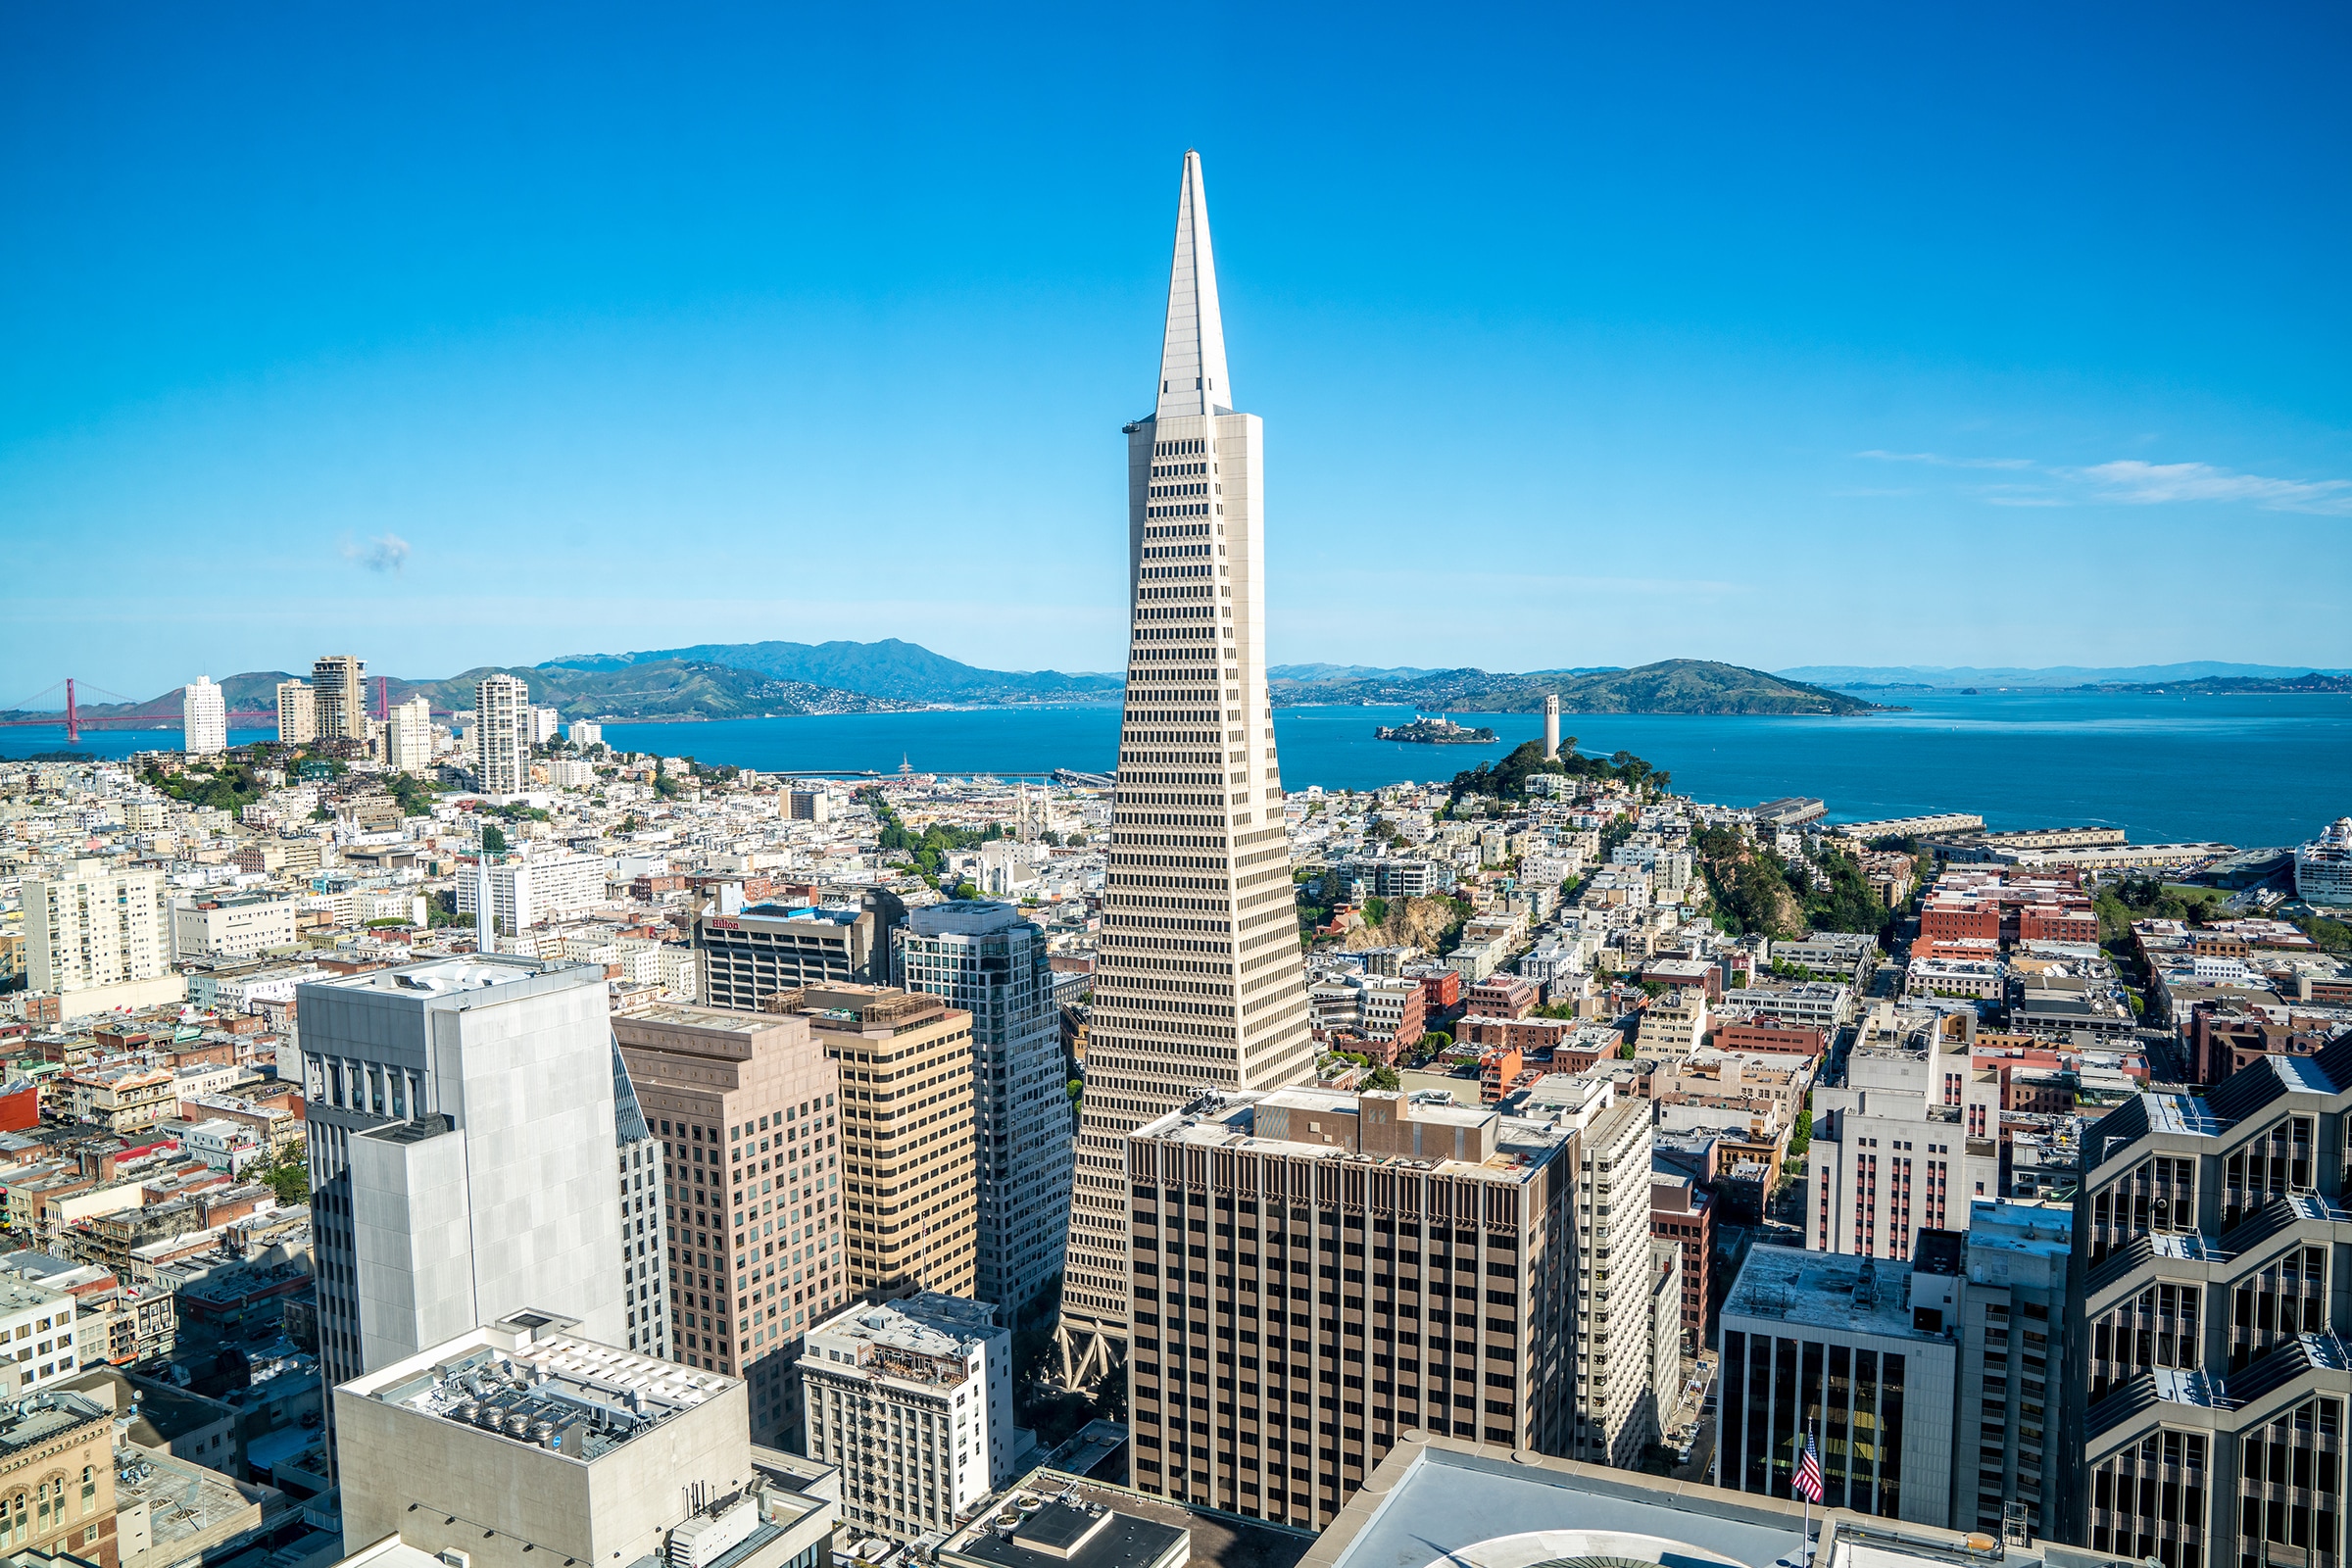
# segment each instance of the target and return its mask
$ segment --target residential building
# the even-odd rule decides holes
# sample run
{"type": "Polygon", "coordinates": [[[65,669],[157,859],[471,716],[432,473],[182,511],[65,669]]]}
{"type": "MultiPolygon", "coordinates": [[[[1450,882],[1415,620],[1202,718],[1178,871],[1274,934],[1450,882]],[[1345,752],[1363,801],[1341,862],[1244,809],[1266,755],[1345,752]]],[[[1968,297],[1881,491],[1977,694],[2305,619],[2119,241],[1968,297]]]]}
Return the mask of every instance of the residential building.
{"type": "Polygon", "coordinates": [[[1709,1340],[1709,1291],[1714,1234],[1712,1196],[1699,1190],[1693,1178],[1680,1175],[1669,1176],[1652,1171],[1649,1223],[1653,1239],[1674,1244],[1680,1250],[1679,1278],[1681,1289],[1680,1338],[1685,1351],[1694,1356],[1709,1340]]]}
{"type": "Polygon", "coordinates": [[[571,745],[583,751],[602,744],[601,724],[593,721],[571,720],[565,726],[565,737],[571,745]]]}
{"type": "Polygon", "coordinates": [[[1702,988],[1669,991],[1649,1000],[1642,1008],[1635,1047],[1639,1054],[1654,1058],[1684,1057],[1699,1048],[1705,1036],[1709,1016],[1707,995],[1702,988]]]}
{"type": "Polygon", "coordinates": [[[848,1289],[876,1298],[915,1289],[969,1296],[976,1286],[976,1170],[971,1149],[976,1123],[971,1014],[928,995],[876,986],[813,985],[766,998],[763,1012],[805,1019],[839,1076],[841,1155],[848,1289]]]}
{"type": "Polygon", "coordinates": [[[530,744],[534,747],[545,746],[555,741],[561,730],[560,710],[555,707],[540,706],[530,709],[527,729],[530,744]]]}
{"type": "MultiPolygon", "coordinates": [[[[1574,1404],[1576,1306],[1580,1284],[1572,1218],[1582,1129],[1564,1118],[1519,1119],[1493,1110],[1412,1102],[1399,1094],[1288,1090],[1216,1092],[1138,1129],[1128,1140],[1133,1340],[1128,1365],[1133,1485],[1142,1492],[1311,1530],[1327,1525],[1404,1434],[1422,1429],[1521,1450],[1582,1452],[1587,1414],[1574,1404]]],[[[1647,1236],[1616,1280],[1640,1333],[1641,1364],[1628,1378],[1647,1389],[1647,1236]]]]}
{"type": "MultiPolygon", "coordinates": [[[[501,859],[490,867],[489,878],[494,932],[513,935],[603,903],[606,895],[606,863],[601,858],[562,850],[501,859]]],[[[458,877],[455,891],[459,913],[478,916],[479,885],[470,872],[458,877]]]]}
{"type": "Polygon", "coordinates": [[[166,917],[165,879],[161,872],[96,859],[79,859],[58,875],[26,878],[21,891],[30,991],[61,994],[132,986],[166,977],[171,967],[171,931],[166,917]]]}
{"type": "Polygon", "coordinates": [[[336,1386],[333,1402],[346,1567],[540,1568],[545,1564],[662,1564],[679,1568],[831,1568],[835,1510],[826,1479],[753,1447],[742,1381],[627,1351],[584,1337],[573,1319],[542,1308],[521,1310],[336,1386]]]}
{"type": "Polygon", "coordinates": [[[1073,1132],[1046,932],[1008,905],[956,901],[913,909],[895,949],[899,983],[905,990],[935,996],[971,1016],[976,1127],[972,1148],[977,1166],[975,1293],[983,1300],[1002,1304],[1009,1328],[1060,1273],[1069,1225],[1073,1132]]]}
{"type": "Polygon", "coordinates": [[[314,663],[312,683],[315,726],[314,739],[347,739],[364,742],[368,736],[364,661],[348,654],[319,657],[314,663]]]}
{"type": "Polygon", "coordinates": [[[2347,1479],[2340,1451],[2352,1371],[2340,1335],[2340,1263],[2352,1236],[2344,1205],[2352,1200],[2352,1039],[2309,1055],[2260,1058],[2201,1097],[2144,1093],[2107,1112],[2084,1140],[2074,1228],[2083,1359],[2082,1478],[2065,1493],[2078,1511],[2070,1526],[2096,1552],[2161,1561],[2168,1568],[2340,1560],[2347,1479]]]}
{"type": "Polygon", "coordinates": [[[434,757],[434,735],[429,698],[420,695],[392,708],[385,731],[385,764],[398,772],[417,774],[431,770],[434,757]]]}
{"type": "Polygon", "coordinates": [[[930,1292],[896,1300],[854,1306],[809,1331],[800,1366],[808,1396],[807,1453],[840,1471],[843,1519],[887,1538],[906,1543],[955,1529],[1012,1475],[1011,1336],[985,1302],[930,1292]]]}
{"type": "Polygon", "coordinates": [[[190,755],[219,755],[226,750],[226,707],[222,689],[211,681],[209,675],[200,675],[183,689],[183,750],[190,755]]]}
{"type": "MultiPolygon", "coordinates": [[[[82,1360],[75,1337],[77,1306],[73,1294],[11,1273],[0,1279],[0,1360],[14,1361],[12,1396],[23,1398],[76,1376],[82,1360]]],[[[104,1361],[103,1347],[95,1359],[104,1361]]]]}
{"type": "Polygon", "coordinates": [[[1571,1396],[1576,1419],[1567,1451],[1592,1463],[1637,1469],[1644,1448],[1659,1438],[1658,1387],[1651,1382],[1655,1358],[1649,1331],[1651,1279],[1649,1194],[1651,1181],[1652,1108],[1645,1101],[1625,1099],[1599,1108],[1586,1120],[1578,1152],[1576,1200],[1576,1299],[1570,1327],[1575,1379],[1571,1396]]]}
{"type": "Polygon", "coordinates": [[[1771,1017],[1796,1025],[1834,1031],[1852,1019],[1855,999],[1851,988],[1843,983],[1807,982],[1786,987],[1755,987],[1727,990],[1723,999],[1725,1009],[1754,1017],[1771,1017]]]}
{"type": "Polygon", "coordinates": [[[275,689],[277,719],[277,738],[280,744],[291,747],[310,745],[318,736],[315,688],[297,678],[278,682],[275,689]]]}
{"type": "Polygon", "coordinates": [[[604,1344],[626,1343],[612,1047],[601,968],[475,954],[307,983],[297,991],[308,1128],[320,1360],[333,1383],[393,1364],[532,1302],[559,1302],[604,1344]]]}
{"type": "Polygon", "coordinates": [[[477,743],[476,771],[479,788],[489,796],[509,796],[522,793],[529,785],[532,722],[527,683],[518,677],[495,673],[477,682],[475,716],[477,743]]]}
{"type": "Polygon", "coordinates": [[[893,941],[906,911],[897,898],[878,890],[855,907],[820,907],[766,904],[749,905],[735,914],[707,913],[694,924],[693,947],[700,968],[701,1000],[705,1004],[756,1011],[770,996],[814,984],[889,984],[894,971],[893,941]]]}
{"type": "Polygon", "coordinates": [[[180,963],[201,958],[249,958],[295,943],[295,899],[285,894],[259,891],[174,900],[172,906],[173,958],[180,963]]]}
{"type": "Polygon", "coordinates": [[[661,1145],[664,1198],[661,1215],[671,1245],[667,1279],[636,1272],[635,1327],[662,1326],[666,1292],[676,1315],[665,1353],[748,1380],[755,1439],[768,1446],[798,1446],[802,1420],[799,1387],[791,1372],[807,1328],[846,1298],[836,1066],[818,1048],[805,1019],[663,1004],[612,1021],[615,1040],[642,1113],[661,1145]]]}
{"type": "Polygon", "coordinates": [[[1059,1337],[1065,1380],[1078,1385],[1111,1373],[1128,1335],[1126,1135],[1191,1102],[1202,1088],[1237,1090],[1300,1082],[1312,1069],[1312,1045],[1266,672],[1263,430],[1258,416],[1233,411],[1200,157],[1186,154],[1155,410],[1127,426],[1132,636],[1096,972],[1059,1337]]]}
{"type": "Polygon", "coordinates": [[[1938,1276],[1917,1289],[1910,1264],[1768,1246],[1753,1247],[1721,1310],[1716,1446],[1716,1485],[1737,1492],[1790,1498],[1795,1468],[1808,1436],[1819,1446],[1825,1506],[1942,1528],[1950,1525],[1957,1346],[1940,1310],[1951,1282],[1938,1276]]]}
{"type": "Polygon", "coordinates": [[[0,1405],[0,1453],[6,1456],[6,1473],[0,1476],[0,1509],[6,1510],[8,1550],[15,1561],[25,1564],[77,1563],[117,1568],[123,1558],[117,1537],[115,1409],[80,1394],[61,1392],[0,1405]]]}

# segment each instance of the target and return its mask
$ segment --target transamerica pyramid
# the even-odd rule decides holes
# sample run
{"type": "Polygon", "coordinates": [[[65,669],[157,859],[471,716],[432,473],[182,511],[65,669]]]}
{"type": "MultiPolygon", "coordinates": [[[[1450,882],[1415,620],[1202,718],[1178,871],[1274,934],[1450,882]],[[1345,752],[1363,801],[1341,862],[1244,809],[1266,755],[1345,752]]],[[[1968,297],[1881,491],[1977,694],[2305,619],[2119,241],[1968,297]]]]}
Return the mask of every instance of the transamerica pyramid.
{"type": "Polygon", "coordinates": [[[1312,1071],[1310,1027],[1265,668],[1262,420],[1233,410],[1200,158],[1189,151],[1184,162],[1155,413],[1128,426],[1131,642],[1102,931],[1098,948],[1059,1334],[1065,1378],[1079,1385],[1115,1369],[1129,1326],[1127,1134],[1212,1090],[1281,1087],[1312,1071]]]}

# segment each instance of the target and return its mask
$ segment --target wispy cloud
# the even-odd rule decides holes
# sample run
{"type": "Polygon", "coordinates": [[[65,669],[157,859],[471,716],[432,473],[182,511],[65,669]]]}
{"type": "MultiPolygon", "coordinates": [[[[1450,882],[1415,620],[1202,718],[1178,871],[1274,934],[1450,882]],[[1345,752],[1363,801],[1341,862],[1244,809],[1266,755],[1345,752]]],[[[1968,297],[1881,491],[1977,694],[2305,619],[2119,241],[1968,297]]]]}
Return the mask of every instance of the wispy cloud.
{"type": "Polygon", "coordinates": [[[388,532],[365,541],[346,539],[342,547],[343,557],[377,574],[393,574],[401,571],[412,553],[411,544],[396,533],[388,532]]]}
{"type": "Polygon", "coordinates": [[[2241,473],[2200,463],[2154,464],[2138,461],[2117,461],[2078,470],[2081,478],[2098,489],[2095,499],[2131,505],[2157,505],[2173,503],[2244,503],[2265,510],[2352,517],[2352,480],[2302,481],[2241,473]]]}
{"type": "Polygon", "coordinates": [[[1897,453],[1875,449],[1856,453],[1857,457],[1873,461],[1919,464],[1936,466],[1969,468],[2027,469],[2037,466],[2032,460],[2003,458],[1956,458],[1935,453],[1897,453]]]}

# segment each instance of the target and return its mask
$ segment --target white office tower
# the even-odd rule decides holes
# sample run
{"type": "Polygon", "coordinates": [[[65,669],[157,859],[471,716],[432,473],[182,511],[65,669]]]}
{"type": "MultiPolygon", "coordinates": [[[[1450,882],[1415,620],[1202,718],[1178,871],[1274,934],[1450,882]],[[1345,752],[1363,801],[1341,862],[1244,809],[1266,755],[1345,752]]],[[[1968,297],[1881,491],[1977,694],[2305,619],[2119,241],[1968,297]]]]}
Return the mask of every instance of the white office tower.
{"type": "Polygon", "coordinates": [[[995,1323],[990,1304],[932,1292],[851,1309],[810,1330],[800,1365],[807,1403],[807,1457],[839,1468],[842,1519],[902,1543],[954,1528],[959,1516],[1012,1478],[1014,1433],[1010,1388],[1011,1335],[995,1323]]]}
{"type": "Polygon", "coordinates": [[[1006,1323],[1017,1326],[1023,1309],[1061,1269],[1070,1210],[1072,1131],[1046,933],[1008,905],[959,901],[912,909],[895,945],[900,986],[929,994],[972,1014],[976,1115],[977,1223],[975,1295],[1002,1306],[1006,1323]]]}
{"type": "Polygon", "coordinates": [[[321,1360],[329,1382],[344,1382],[533,1304],[577,1317],[585,1339],[626,1345],[612,1039],[602,967],[474,955],[361,973],[299,987],[321,1360]]]}
{"type": "Polygon", "coordinates": [[[385,728],[385,754],[387,765],[397,771],[414,774],[429,771],[433,764],[433,729],[429,698],[418,696],[392,709],[385,728]]]}
{"type": "Polygon", "coordinates": [[[1312,1070],[1311,1037],[1265,671],[1262,421],[1232,407],[1200,159],[1189,151],[1184,162],[1156,411],[1125,428],[1129,441],[1132,632],[1110,850],[1096,974],[1059,1339],[1065,1379],[1085,1383],[1109,1371],[1128,1335],[1126,1133],[1184,1105],[1205,1089],[1284,1087],[1312,1070]]]}
{"type": "Polygon", "coordinates": [[[226,750],[226,713],[223,690],[205,675],[201,675],[183,689],[183,748],[189,755],[219,755],[226,750]]]}
{"type": "Polygon", "coordinates": [[[478,740],[477,776],[482,793],[493,796],[518,795],[527,787],[531,725],[532,721],[526,682],[516,677],[497,673],[478,681],[474,733],[478,740]]]}

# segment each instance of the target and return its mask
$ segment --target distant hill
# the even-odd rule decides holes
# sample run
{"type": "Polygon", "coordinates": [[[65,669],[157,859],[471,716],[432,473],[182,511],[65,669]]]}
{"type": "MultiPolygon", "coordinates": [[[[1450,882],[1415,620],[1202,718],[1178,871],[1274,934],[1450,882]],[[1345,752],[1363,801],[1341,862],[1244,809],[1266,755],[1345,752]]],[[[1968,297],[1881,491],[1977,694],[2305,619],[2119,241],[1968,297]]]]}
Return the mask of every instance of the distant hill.
{"type": "MultiPolygon", "coordinates": [[[[1820,685],[1851,688],[1899,687],[1958,688],[1971,686],[2069,688],[2119,683],[2156,684],[2212,678],[2288,679],[2303,674],[2310,665],[2284,666],[2215,662],[2189,662],[2170,664],[2108,667],[2086,666],[2004,667],[1807,665],[1778,671],[1783,678],[1820,685]]],[[[2334,670],[2323,673],[2346,674],[2352,671],[2334,670]]]]}
{"type": "Polygon", "coordinates": [[[1713,662],[1674,660],[1633,668],[1589,672],[1495,673],[1474,668],[1433,671],[1407,679],[1270,680],[1276,704],[1364,704],[1412,707],[1428,712],[1541,712],[1546,694],[1558,693],[1565,712],[1788,715],[1869,713],[1879,708],[1840,693],[1794,682],[1757,670],[1713,662]]]}
{"type": "Polygon", "coordinates": [[[617,670],[653,662],[687,661],[715,663],[783,680],[803,682],[909,703],[985,705],[1115,699],[1123,690],[1123,677],[1109,674],[990,670],[968,665],[897,638],[874,642],[834,641],[816,645],[777,641],[744,644],[714,645],[638,653],[565,656],[537,666],[542,669],[617,670]]]}
{"type": "MultiPolygon", "coordinates": [[[[395,706],[423,694],[439,713],[472,710],[479,680],[503,672],[523,678],[534,703],[559,708],[565,718],[638,721],[896,711],[924,706],[804,682],[778,679],[707,662],[673,660],[604,670],[480,667],[437,681],[386,677],[383,692],[395,706]]],[[[142,703],[87,706],[79,710],[86,722],[176,728],[182,719],[182,687],[142,703]]],[[[275,685],[288,677],[281,672],[249,672],[222,680],[231,713],[271,715],[262,727],[274,723],[275,685]]],[[[374,676],[369,678],[368,707],[374,712],[377,699],[374,676]]]]}
{"type": "Polygon", "coordinates": [[[2313,671],[2289,678],[2262,677],[2213,677],[2165,683],[2135,683],[2098,682],[2072,689],[2080,690],[2141,694],[2193,695],[2307,693],[2352,694],[2352,676],[2313,671]]]}

